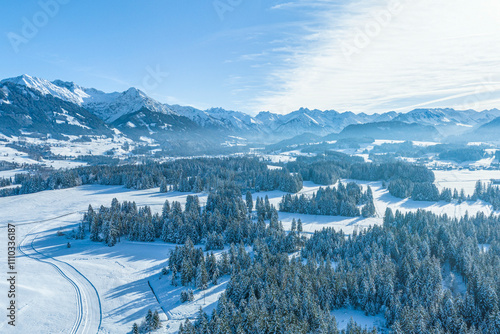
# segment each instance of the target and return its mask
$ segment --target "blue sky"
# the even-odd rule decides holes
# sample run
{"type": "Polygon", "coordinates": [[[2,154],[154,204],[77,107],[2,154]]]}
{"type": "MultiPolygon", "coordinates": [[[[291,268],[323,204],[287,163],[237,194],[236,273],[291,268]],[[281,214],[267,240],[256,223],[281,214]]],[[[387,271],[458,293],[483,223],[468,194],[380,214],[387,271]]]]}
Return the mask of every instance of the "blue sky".
{"type": "Polygon", "coordinates": [[[306,0],[291,1],[265,0],[212,0],[114,1],[41,0],[3,3],[2,10],[0,46],[0,77],[5,78],[25,73],[51,80],[60,79],[107,91],[122,91],[132,86],[137,87],[161,102],[194,106],[199,108],[222,107],[254,114],[263,110],[285,113],[304,107],[359,112],[407,111],[417,107],[451,107],[482,110],[500,106],[500,5],[497,0],[368,0],[346,1],[306,0]]]}

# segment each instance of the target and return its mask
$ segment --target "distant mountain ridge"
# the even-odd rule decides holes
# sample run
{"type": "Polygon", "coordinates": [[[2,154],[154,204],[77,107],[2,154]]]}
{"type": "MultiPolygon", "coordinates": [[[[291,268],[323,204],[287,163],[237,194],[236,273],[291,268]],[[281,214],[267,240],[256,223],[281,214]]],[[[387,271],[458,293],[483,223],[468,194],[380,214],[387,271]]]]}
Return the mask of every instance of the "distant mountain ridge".
{"type": "Polygon", "coordinates": [[[423,125],[419,123],[407,123],[393,120],[391,121],[379,122],[351,125],[349,125],[340,132],[339,138],[356,138],[369,137],[378,139],[397,140],[433,141],[439,139],[439,133],[434,126],[427,125],[423,125]]]}
{"type": "Polygon", "coordinates": [[[416,130],[417,126],[405,126],[416,122],[422,131],[434,138],[471,133],[500,116],[500,110],[495,109],[479,112],[472,110],[459,111],[452,109],[416,109],[407,113],[397,113],[393,111],[381,114],[372,114],[343,112],[302,108],[285,115],[264,111],[254,116],[241,112],[217,108],[202,110],[193,107],[163,104],[155,100],[136,88],[131,88],[123,92],[106,93],[94,88],[85,88],[74,83],[59,80],[51,81],[25,75],[0,81],[0,132],[8,136],[17,135],[56,136],[67,135],[98,134],[107,135],[119,133],[138,140],[142,137],[147,137],[162,143],[184,140],[207,142],[219,144],[241,138],[254,142],[267,144],[307,133],[323,136],[334,133],[339,133],[343,136],[354,135],[360,131],[370,131],[375,134],[402,138],[406,136],[405,131],[416,130]],[[377,130],[385,122],[385,128],[390,134],[377,130]]]}

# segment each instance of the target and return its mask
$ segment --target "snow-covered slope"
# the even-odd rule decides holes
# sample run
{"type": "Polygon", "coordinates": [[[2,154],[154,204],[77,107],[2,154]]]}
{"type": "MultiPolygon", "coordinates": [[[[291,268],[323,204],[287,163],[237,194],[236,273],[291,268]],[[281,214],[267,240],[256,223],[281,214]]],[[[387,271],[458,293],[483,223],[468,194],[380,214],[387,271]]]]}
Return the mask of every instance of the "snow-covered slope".
{"type": "Polygon", "coordinates": [[[143,108],[146,108],[152,111],[168,114],[174,113],[168,107],[149,97],[143,92],[135,88],[131,88],[124,92],[106,93],[93,88],[86,88],[79,86],[72,82],[66,82],[59,80],[51,82],[47,80],[26,75],[2,80],[0,83],[11,83],[25,87],[37,91],[43,95],[51,95],[56,98],[79,105],[93,112],[107,122],[111,122],[126,114],[135,112],[143,108]]]}
{"type": "Polygon", "coordinates": [[[68,87],[60,86],[47,80],[39,78],[33,77],[25,74],[18,77],[10,78],[0,81],[0,84],[10,83],[21,86],[24,86],[28,88],[39,92],[43,95],[51,95],[54,97],[62,99],[62,100],[81,105],[84,103],[84,99],[90,96],[80,87],[73,84],[73,90],[68,89],[68,87]]]}
{"type": "Polygon", "coordinates": [[[435,109],[416,109],[407,113],[398,115],[394,120],[409,123],[418,123],[424,125],[430,125],[435,127],[444,135],[457,135],[466,132],[472,128],[476,128],[500,116],[500,111],[495,109],[478,112],[474,110],[457,110],[449,108],[435,109]]]}
{"type": "Polygon", "coordinates": [[[223,128],[228,129],[228,124],[223,119],[219,119],[205,111],[192,107],[187,106],[173,105],[169,105],[168,108],[180,115],[184,116],[190,119],[199,125],[203,127],[210,128],[223,128]]]}
{"type": "Polygon", "coordinates": [[[110,136],[112,132],[102,119],[74,102],[82,97],[77,94],[85,95],[80,91],[76,94],[39,80],[29,80],[24,76],[13,82],[3,80],[0,84],[0,100],[4,101],[0,105],[0,133],[9,136],[30,135],[34,137],[43,137],[64,138],[60,135],[105,135],[110,136]],[[64,99],[56,97],[63,95],[64,99]]]}
{"type": "Polygon", "coordinates": [[[124,115],[132,113],[144,108],[156,112],[166,114],[175,114],[168,107],[149,97],[143,92],[135,88],[131,88],[126,91],[121,93],[106,93],[93,89],[86,89],[85,91],[89,93],[89,97],[85,99],[83,105],[88,109],[95,113],[107,122],[112,122],[124,115]]]}

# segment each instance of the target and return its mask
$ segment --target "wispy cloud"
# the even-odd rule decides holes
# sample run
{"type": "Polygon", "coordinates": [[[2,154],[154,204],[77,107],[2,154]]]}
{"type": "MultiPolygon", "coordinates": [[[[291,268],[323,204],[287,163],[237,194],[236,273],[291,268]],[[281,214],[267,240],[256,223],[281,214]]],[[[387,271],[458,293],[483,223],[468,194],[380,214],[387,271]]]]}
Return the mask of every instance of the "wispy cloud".
{"type": "Polygon", "coordinates": [[[309,26],[306,34],[299,36],[299,43],[275,48],[281,52],[282,65],[270,73],[266,80],[266,91],[258,96],[252,108],[256,110],[266,110],[288,112],[302,106],[324,109],[348,110],[371,113],[392,110],[406,111],[418,106],[435,107],[464,107],[471,105],[478,109],[499,107],[500,85],[500,3],[496,0],[479,0],[474,2],[467,0],[443,1],[421,0],[362,0],[342,5],[326,1],[304,1],[287,2],[273,7],[274,10],[307,9],[316,19],[318,24],[309,26]]]}

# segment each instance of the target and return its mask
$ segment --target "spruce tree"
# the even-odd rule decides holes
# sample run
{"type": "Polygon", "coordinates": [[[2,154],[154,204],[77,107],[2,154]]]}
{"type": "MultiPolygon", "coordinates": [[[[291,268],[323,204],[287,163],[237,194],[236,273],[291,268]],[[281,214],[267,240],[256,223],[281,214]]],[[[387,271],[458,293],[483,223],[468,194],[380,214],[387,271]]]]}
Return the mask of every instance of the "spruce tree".
{"type": "Polygon", "coordinates": [[[153,314],[153,316],[151,322],[152,326],[150,327],[154,330],[160,328],[161,326],[159,314],[157,310],[155,310],[153,314]]]}
{"type": "Polygon", "coordinates": [[[194,274],[194,269],[190,257],[186,256],[185,256],[182,262],[181,279],[181,283],[184,287],[185,286],[192,282],[192,281],[194,274]]]}
{"type": "Polygon", "coordinates": [[[139,334],[140,332],[139,333],[139,328],[137,324],[138,323],[134,323],[132,329],[132,334],[139,334]]]}
{"type": "Polygon", "coordinates": [[[198,289],[203,290],[205,290],[208,286],[208,274],[206,269],[205,262],[206,261],[202,260],[199,265],[197,271],[197,285],[198,289]]]}
{"type": "Polygon", "coordinates": [[[250,191],[247,191],[246,196],[246,202],[248,213],[251,213],[253,208],[253,200],[252,195],[250,191]]]}

